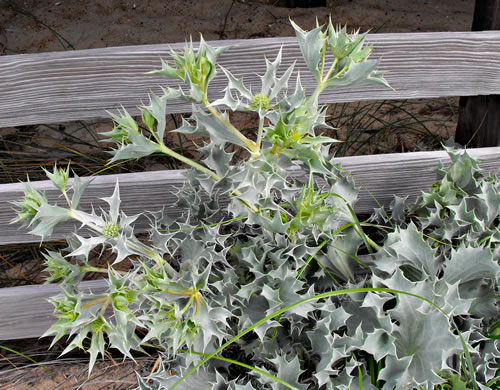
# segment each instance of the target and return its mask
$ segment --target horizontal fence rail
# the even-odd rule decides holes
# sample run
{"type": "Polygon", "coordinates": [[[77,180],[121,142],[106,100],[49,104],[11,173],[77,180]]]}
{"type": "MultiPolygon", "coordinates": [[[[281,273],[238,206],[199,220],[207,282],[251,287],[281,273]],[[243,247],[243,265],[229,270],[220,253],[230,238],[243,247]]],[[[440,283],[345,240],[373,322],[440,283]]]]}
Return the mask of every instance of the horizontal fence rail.
{"type": "MultiPolygon", "coordinates": [[[[378,206],[377,201],[387,207],[393,199],[393,195],[404,196],[414,199],[424,190],[428,190],[437,177],[432,171],[441,161],[445,166],[449,161],[448,155],[443,150],[434,152],[423,152],[388,154],[338,158],[336,162],[353,175],[357,185],[361,188],[358,202],[355,206],[355,212],[362,214],[370,213],[378,206]]],[[[182,211],[172,206],[176,199],[173,194],[184,184],[183,170],[171,171],[159,171],[97,176],[87,189],[81,201],[81,208],[90,212],[92,203],[97,211],[101,206],[106,210],[108,205],[98,198],[110,196],[118,179],[120,186],[123,211],[129,216],[146,211],[159,211],[165,206],[166,213],[173,217],[179,216],[182,211]]],[[[15,215],[11,202],[22,199],[24,184],[20,183],[0,184],[0,245],[19,243],[39,242],[40,238],[25,233],[20,226],[7,224],[15,215]]],[[[480,167],[487,171],[493,171],[500,167],[500,147],[470,149],[468,153],[480,159],[480,167]]],[[[46,192],[50,201],[56,201],[62,205],[66,203],[50,181],[31,182],[32,187],[46,192]]],[[[60,240],[75,230],[76,225],[66,223],[51,236],[49,240],[60,240]]],[[[137,220],[136,232],[144,232],[148,226],[147,218],[137,220]]],[[[291,176],[301,176],[301,170],[291,172],[291,176]]]]}
{"type": "MultiPolygon", "coordinates": [[[[54,310],[54,306],[48,302],[48,299],[61,294],[61,288],[56,284],[49,284],[45,285],[24,286],[5,288],[0,289],[0,327],[0,340],[12,340],[39,337],[57,320],[53,315],[54,310]]],[[[108,290],[108,284],[106,280],[100,279],[101,280],[84,281],[79,284],[79,289],[84,292],[90,292],[96,295],[103,293],[108,290]]],[[[369,265],[373,264],[371,257],[366,255],[362,255],[358,259],[369,265]]],[[[367,269],[362,269],[355,273],[359,276],[367,273],[367,269]]]]}
{"type": "MultiPolygon", "coordinates": [[[[0,336],[0,340],[10,340],[39,337],[57,320],[53,315],[54,310],[54,306],[47,301],[47,299],[61,294],[61,288],[56,284],[48,284],[46,285],[23,286],[0,289],[0,336]]],[[[108,285],[106,280],[100,279],[100,280],[86,281],[79,283],[79,289],[85,292],[91,292],[96,295],[103,293],[107,290],[108,285]]],[[[359,259],[368,264],[373,264],[370,256],[362,255],[359,259]]],[[[367,270],[362,270],[358,274],[365,274],[367,270]]]]}
{"type": "MultiPolygon", "coordinates": [[[[139,113],[137,106],[148,101],[148,92],[160,93],[160,86],[178,86],[178,81],[144,74],[149,71],[160,68],[160,57],[168,60],[169,47],[178,50],[184,47],[183,42],[170,45],[146,45],[47,53],[0,56],[0,127],[94,119],[110,117],[107,111],[114,111],[123,105],[133,116],[139,113]]],[[[321,103],[348,102],[366,100],[399,99],[500,94],[500,31],[481,32],[458,32],[383,34],[368,35],[366,41],[375,47],[371,58],[380,60],[379,69],[386,72],[385,76],[396,92],[375,84],[346,89],[327,89],[321,96],[321,103]]],[[[271,59],[275,57],[280,47],[283,47],[283,69],[296,60],[306,89],[312,91],[313,79],[304,64],[295,38],[267,38],[265,39],[214,41],[209,43],[215,46],[232,46],[220,58],[220,63],[239,76],[243,76],[246,83],[255,91],[260,90],[260,81],[256,75],[265,71],[264,56],[271,59]]],[[[226,82],[221,71],[211,84],[211,100],[220,97],[226,82]]],[[[168,105],[168,113],[191,112],[190,104],[171,101],[168,105]]]]}
{"type": "MultiPolygon", "coordinates": [[[[50,326],[56,320],[53,315],[54,306],[47,301],[48,298],[55,296],[61,293],[60,287],[56,284],[23,286],[0,289],[0,340],[18,339],[36,337],[40,337],[50,326]]],[[[82,291],[97,294],[106,291],[107,283],[105,280],[89,281],[81,282],[79,287],[82,291]]]]}

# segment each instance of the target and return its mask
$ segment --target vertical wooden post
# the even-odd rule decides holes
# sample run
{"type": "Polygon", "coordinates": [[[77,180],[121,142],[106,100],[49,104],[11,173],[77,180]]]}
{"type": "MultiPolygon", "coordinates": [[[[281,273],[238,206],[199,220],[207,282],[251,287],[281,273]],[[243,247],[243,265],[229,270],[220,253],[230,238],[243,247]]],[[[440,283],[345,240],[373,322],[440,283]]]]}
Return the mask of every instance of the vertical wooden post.
{"type": "Polygon", "coordinates": [[[286,0],[285,3],[287,8],[309,8],[320,7],[324,7],[328,4],[326,4],[326,0],[286,0]]]}
{"type": "MultiPolygon", "coordinates": [[[[500,95],[490,95],[488,96],[468,96],[460,97],[459,106],[459,115],[455,138],[458,143],[468,147],[479,147],[500,146],[500,95]]],[[[472,31],[495,30],[500,30],[500,0],[476,0],[472,27],[472,31]]]]}

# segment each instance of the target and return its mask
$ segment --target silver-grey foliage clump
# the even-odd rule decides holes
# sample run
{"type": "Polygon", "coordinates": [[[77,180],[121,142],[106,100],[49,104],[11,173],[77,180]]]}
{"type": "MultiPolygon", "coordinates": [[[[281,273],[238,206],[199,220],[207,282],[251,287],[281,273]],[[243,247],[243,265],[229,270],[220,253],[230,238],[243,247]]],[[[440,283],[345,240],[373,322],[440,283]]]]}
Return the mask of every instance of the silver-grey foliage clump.
{"type": "Polygon", "coordinates": [[[293,66],[281,70],[281,50],[273,61],[266,60],[266,70],[258,86],[248,85],[228,69],[217,67],[216,60],[226,48],[212,48],[202,40],[196,51],[190,43],[183,53],[171,53],[172,62],[162,62],[162,69],[154,72],[185,82],[186,89],[165,88],[163,96],[152,96],[149,105],[141,107],[145,132],[127,112],[112,116],[116,127],[106,135],[117,145],[111,161],[164,153],[191,166],[173,207],[184,210],[182,217],[173,220],[163,211],[152,211],[150,244],[144,244],[134,236],[133,223],[138,216],[126,216],[120,209],[119,186],[106,201],[110,210],[88,213],[79,209],[79,200],[89,181],[75,177],[73,187],[67,188],[69,170],[56,169],[48,175],[66,199],[67,206],[49,205],[45,196],[27,185],[25,198],[18,203],[18,221],[26,222],[32,233],[48,238],[56,225],[72,218],[93,231],[93,236],[71,235],[66,253],[46,252],[48,281],[58,280],[64,293],[52,299],[58,321],[46,332],[57,340],[68,334],[72,341],[63,353],[78,347],[90,351],[90,371],[104,348],[115,348],[133,360],[133,353],[155,345],[164,356],[159,369],[146,378],[138,378],[140,389],[208,388],[213,389],[432,389],[493,388],[498,378],[499,346],[498,308],[500,184],[496,175],[484,176],[476,161],[463,152],[448,149],[453,164],[447,169],[437,168],[439,180],[411,206],[397,196],[389,210],[377,209],[368,221],[360,221],[353,210],[359,192],[350,176],[338,166],[329,151],[334,139],[318,134],[325,127],[326,106],[318,105],[318,97],[326,87],[346,87],[368,82],[388,85],[369,55],[372,48],[364,46],[365,34],[347,34],[346,28],[335,28],[330,22],[325,30],[319,27],[307,33],[293,24],[306,65],[318,83],[315,91],[305,91],[293,66]],[[192,102],[192,113],[175,132],[204,136],[207,142],[198,148],[204,159],[195,163],[164,145],[166,104],[171,98],[192,102]],[[133,269],[127,272],[91,266],[88,261],[90,251],[102,244],[116,253],[115,264],[132,255],[133,269]],[[256,135],[249,138],[232,125],[226,110],[255,112],[260,122],[256,135]],[[107,272],[109,289],[99,295],[77,289],[86,272],[107,272]],[[228,81],[223,98],[210,103],[207,88],[220,68],[228,81]],[[249,160],[235,162],[224,146],[232,144],[248,150],[249,160]],[[230,199],[229,206],[221,206],[220,199],[230,199]]]}

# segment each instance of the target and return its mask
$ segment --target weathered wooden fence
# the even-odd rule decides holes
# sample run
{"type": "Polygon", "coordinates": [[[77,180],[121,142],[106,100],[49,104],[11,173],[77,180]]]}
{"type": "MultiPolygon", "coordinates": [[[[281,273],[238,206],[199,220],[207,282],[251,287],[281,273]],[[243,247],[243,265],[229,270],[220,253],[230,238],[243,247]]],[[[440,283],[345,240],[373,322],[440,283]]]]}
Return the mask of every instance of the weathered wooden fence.
{"type": "MultiPolygon", "coordinates": [[[[145,75],[148,71],[159,68],[159,58],[168,58],[169,45],[150,45],[51,53],[0,56],[0,127],[108,117],[107,111],[123,106],[132,114],[139,114],[137,106],[147,101],[149,91],[159,92],[159,85],[177,85],[163,78],[145,75]]],[[[385,99],[399,99],[500,94],[500,31],[477,32],[380,34],[368,36],[367,41],[374,46],[373,57],[381,59],[379,68],[387,72],[386,78],[396,91],[370,85],[349,89],[327,90],[322,96],[322,103],[385,99]]],[[[440,162],[448,163],[447,153],[437,151],[412,153],[338,158],[338,163],[353,174],[359,186],[363,187],[357,207],[357,212],[368,212],[376,205],[368,190],[383,204],[388,205],[393,195],[415,197],[435,181],[435,175],[429,170],[440,162]]],[[[98,176],[89,187],[81,203],[84,209],[101,197],[110,195],[118,178],[120,183],[124,211],[128,214],[142,212],[142,200],[147,186],[147,210],[159,209],[169,202],[169,192],[183,184],[182,170],[153,172],[98,176]]],[[[52,322],[52,307],[44,299],[58,293],[56,285],[16,287],[0,289],[0,339],[14,339],[40,336],[52,322]]],[[[295,38],[272,38],[241,41],[210,42],[213,46],[232,45],[231,49],[222,55],[220,63],[245,79],[248,83],[260,85],[256,74],[264,70],[263,54],[272,59],[283,46],[284,67],[296,60],[306,88],[313,86],[301,57],[295,38]]],[[[22,198],[23,184],[0,184],[0,244],[39,242],[36,238],[7,223],[14,217],[10,202],[22,198]]],[[[497,170],[500,165],[500,146],[489,145],[493,147],[473,149],[469,152],[480,159],[480,166],[489,171],[497,170]]],[[[49,200],[58,196],[47,180],[31,183],[36,189],[47,189],[49,200]]],[[[190,112],[190,105],[169,101],[169,113],[190,112]]],[[[223,76],[218,76],[211,85],[214,99],[224,86],[223,76]]],[[[97,291],[104,287],[103,281],[83,282],[84,287],[97,291]]],[[[74,227],[67,225],[56,232],[53,239],[60,239],[74,227]]],[[[145,221],[140,221],[138,230],[147,228],[145,221]]],[[[180,49],[184,44],[173,44],[172,49],[180,49]]],[[[174,215],[180,211],[171,208],[167,210],[174,215]]],[[[301,175],[299,169],[291,175],[301,175]]]]}

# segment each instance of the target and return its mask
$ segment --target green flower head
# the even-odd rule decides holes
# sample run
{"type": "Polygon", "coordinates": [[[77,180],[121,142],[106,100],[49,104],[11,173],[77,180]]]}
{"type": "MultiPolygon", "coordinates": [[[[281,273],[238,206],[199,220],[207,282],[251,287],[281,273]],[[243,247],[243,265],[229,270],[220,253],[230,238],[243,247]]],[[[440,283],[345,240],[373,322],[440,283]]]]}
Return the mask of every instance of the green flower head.
{"type": "Polygon", "coordinates": [[[19,208],[16,212],[17,216],[12,222],[13,223],[22,222],[28,225],[30,224],[37,214],[39,209],[43,204],[47,203],[47,199],[45,194],[41,193],[34,189],[28,184],[27,184],[24,190],[25,192],[25,196],[23,200],[18,202],[12,203],[19,208]]]}
{"type": "Polygon", "coordinates": [[[265,94],[259,93],[252,97],[250,107],[254,110],[256,110],[260,108],[263,112],[264,111],[268,109],[270,104],[270,100],[265,94]]]}
{"type": "Polygon", "coordinates": [[[103,236],[108,239],[115,238],[119,235],[120,230],[120,226],[116,223],[112,222],[108,222],[104,225],[103,232],[103,236]]]}

